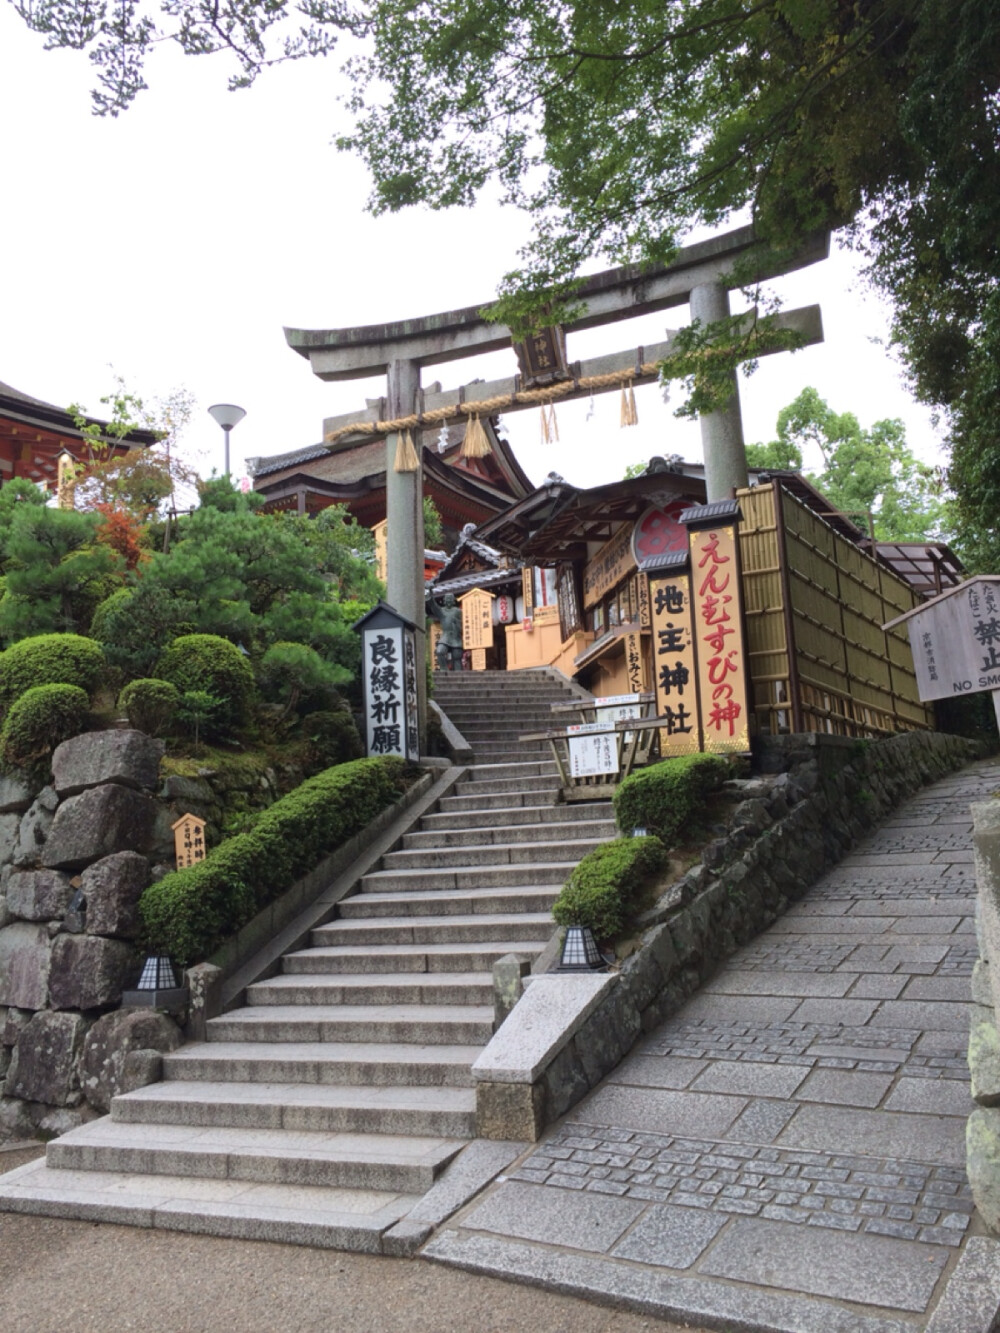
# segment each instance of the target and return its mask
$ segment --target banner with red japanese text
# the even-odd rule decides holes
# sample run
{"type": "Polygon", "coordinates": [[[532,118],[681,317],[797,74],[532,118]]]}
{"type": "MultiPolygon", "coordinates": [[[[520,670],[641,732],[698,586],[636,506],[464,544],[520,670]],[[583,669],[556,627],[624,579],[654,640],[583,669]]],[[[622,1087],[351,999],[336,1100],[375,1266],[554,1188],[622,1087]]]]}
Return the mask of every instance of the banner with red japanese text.
{"type": "Polygon", "coordinates": [[[697,658],[697,672],[704,751],[739,753],[749,751],[749,731],[746,646],[743,628],[741,586],[736,525],[728,524],[690,532],[690,545],[694,630],[697,658]]]}
{"type": "Polygon", "coordinates": [[[649,593],[652,627],[652,656],[657,715],[666,722],[659,732],[661,754],[663,758],[696,753],[701,750],[700,720],[697,698],[697,682],[690,575],[685,572],[671,572],[661,575],[649,574],[649,593]]]}

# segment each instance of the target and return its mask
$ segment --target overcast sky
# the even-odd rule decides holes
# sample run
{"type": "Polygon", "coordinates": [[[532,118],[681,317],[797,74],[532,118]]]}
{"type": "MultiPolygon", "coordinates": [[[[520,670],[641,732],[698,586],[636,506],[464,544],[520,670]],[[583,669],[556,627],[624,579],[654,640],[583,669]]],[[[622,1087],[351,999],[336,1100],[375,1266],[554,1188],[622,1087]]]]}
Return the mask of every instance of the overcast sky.
{"type": "MultiPolygon", "coordinates": [[[[249,414],[232,434],[234,476],[247,456],[271,454],[315,443],[326,415],[353,410],[384,391],[380,380],[324,385],[285,343],[282,327],[329,328],[412,317],[489,300],[526,234],[523,218],[488,203],[443,214],[419,212],[372,220],[363,210],[368,187],[363,167],[331,146],[342,115],[335,101],[340,81],[335,60],[311,60],[268,72],[248,92],[228,93],[225,57],[187,58],[168,48],[157,53],[148,70],[149,90],[117,121],[90,115],[90,63],[78,52],[46,52],[8,4],[0,2],[0,115],[3,177],[0,380],[60,406],[76,400],[97,414],[115,368],[132,390],[149,399],[183,386],[198,400],[185,445],[202,472],[222,464],[222,434],[205,410],[218,400],[239,403],[249,414]]],[[[865,426],[886,415],[904,417],[911,445],[927,461],[940,461],[939,433],[905,390],[897,367],[876,342],[886,334],[885,312],[859,286],[851,258],[835,249],[831,259],[784,280],[778,288],[788,307],[820,302],[827,341],[819,347],[769,358],[741,388],[746,440],[771,439],[777,411],[811,383],[839,410],[853,410],[865,426]]],[[[533,483],[554,469],[576,484],[591,485],[621,477],[626,464],[661,452],[701,458],[698,426],[677,421],[652,385],[637,392],[640,426],[620,433],[617,395],[598,396],[589,419],[587,402],[557,408],[560,443],[542,446],[537,410],[510,414],[503,423],[533,483]]],[[[571,359],[657,341],[686,318],[682,309],[569,337],[571,359]]],[[[425,384],[439,378],[445,387],[514,372],[513,353],[424,370],[425,384]]]]}

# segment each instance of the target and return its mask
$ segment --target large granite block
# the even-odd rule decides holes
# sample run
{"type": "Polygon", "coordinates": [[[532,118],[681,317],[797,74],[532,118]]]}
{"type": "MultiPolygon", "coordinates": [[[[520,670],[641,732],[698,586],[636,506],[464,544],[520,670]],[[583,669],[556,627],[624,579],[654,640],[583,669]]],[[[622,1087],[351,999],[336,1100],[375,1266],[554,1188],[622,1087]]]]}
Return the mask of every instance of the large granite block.
{"type": "Polygon", "coordinates": [[[52,1006],[57,1009],[91,1009],[120,1003],[123,988],[137,975],[139,959],[134,949],[125,943],[98,936],[65,934],[58,937],[52,949],[52,964],[49,984],[52,1006]]]}
{"type": "Polygon", "coordinates": [[[0,929],[0,1004],[31,1010],[45,1009],[48,997],[52,945],[47,928],[43,925],[17,922],[0,929]]]}
{"type": "Polygon", "coordinates": [[[159,765],[165,749],[164,742],[132,729],[88,732],[65,741],[55,749],[52,760],[54,786],[62,798],[107,783],[118,783],[132,788],[152,790],[158,786],[159,765]]]}
{"type": "Polygon", "coordinates": [[[73,891],[69,876],[53,870],[17,871],[9,876],[6,889],[6,897],[9,910],[16,917],[33,921],[59,920],[64,915],[73,891]]]}
{"type": "Polygon", "coordinates": [[[26,1100],[60,1107],[79,1099],[79,1063],[87,1023],[80,1014],[46,1012],[35,1014],[19,1035],[5,1086],[6,1094],[26,1100]]]}
{"type": "Polygon", "coordinates": [[[110,855],[89,866],[81,876],[82,888],[86,901],[86,929],[89,934],[116,936],[128,939],[134,938],[138,933],[140,925],[138,907],[142,893],[151,881],[150,865],[145,857],[133,851],[123,851],[110,855]]]}
{"type": "Polygon", "coordinates": [[[606,1196],[584,1191],[575,1192],[513,1181],[503,1184],[462,1220],[463,1227],[599,1253],[608,1251],[643,1211],[645,1204],[637,1201],[606,1196]]]}
{"type": "MultiPolygon", "coordinates": [[[[600,973],[582,974],[547,974],[534,978],[521,999],[471,1068],[476,1081],[533,1083],[555,1056],[569,1041],[617,981],[617,977],[600,973]]],[[[509,1138],[527,1137],[519,1134],[509,1134],[509,1138]]]]}
{"type": "Polygon", "coordinates": [[[181,1035],[177,1025],[164,1014],[148,1009],[121,1009],[105,1015],[96,1022],[87,1034],[83,1048],[82,1071],[82,1088],[88,1102],[98,1110],[108,1112],[113,1096],[132,1090],[148,1081],[140,1073],[138,1064],[132,1057],[142,1053],[159,1055],[176,1049],[180,1045],[181,1035]]]}
{"type": "Polygon", "coordinates": [[[687,1207],[661,1205],[652,1207],[612,1252],[614,1257],[632,1260],[641,1263],[678,1269],[687,1269],[697,1260],[728,1220],[726,1214],[700,1213],[687,1207]]]}
{"type": "Polygon", "coordinates": [[[53,823],[54,813],[58,803],[58,797],[52,787],[44,787],[40,793],[24,815],[20,819],[17,838],[12,857],[13,863],[18,866],[35,866],[38,862],[41,849],[53,823]]]}
{"type": "Polygon", "coordinates": [[[50,868],[79,869],[113,853],[128,850],[140,852],[148,850],[157,809],[155,800],[131,788],[111,783],[89,789],[67,799],[59,806],[41,856],[42,865],[50,868]]]}

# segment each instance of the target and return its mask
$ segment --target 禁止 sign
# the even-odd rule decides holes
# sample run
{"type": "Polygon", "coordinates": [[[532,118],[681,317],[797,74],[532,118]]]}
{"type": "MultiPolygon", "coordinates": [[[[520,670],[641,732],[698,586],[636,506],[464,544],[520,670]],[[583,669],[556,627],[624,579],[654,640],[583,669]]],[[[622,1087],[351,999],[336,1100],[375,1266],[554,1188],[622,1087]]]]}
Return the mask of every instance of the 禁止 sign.
{"type": "Polygon", "coordinates": [[[355,625],[362,639],[362,676],[364,688],[366,745],[369,756],[397,754],[415,763],[419,757],[419,715],[416,661],[415,625],[382,601],[355,625]]]}
{"type": "Polygon", "coordinates": [[[1000,690],[1000,576],[980,576],[967,581],[882,626],[887,631],[904,622],[908,631],[920,699],[927,701],[970,693],[1000,690]]]}

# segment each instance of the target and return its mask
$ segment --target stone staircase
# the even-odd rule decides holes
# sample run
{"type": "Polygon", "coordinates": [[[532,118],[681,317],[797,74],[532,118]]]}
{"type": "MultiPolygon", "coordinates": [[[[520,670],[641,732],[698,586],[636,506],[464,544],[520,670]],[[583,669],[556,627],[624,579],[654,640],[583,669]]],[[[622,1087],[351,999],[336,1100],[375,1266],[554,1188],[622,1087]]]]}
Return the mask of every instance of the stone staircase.
{"type": "Polygon", "coordinates": [[[113,1099],[111,1114],[51,1142],[44,1160],[0,1179],[0,1208],[376,1252],[392,1248],[382,1240],[475,1133],[475,1096],[470,1067],[492,1033],[492,964],[505,953],[535,958],[552,934],[551,903],[575,863],[616,831],[610,803],[558,806],[556,768],[545,746],[521,746],[516,735],[551,723],[551,703],[571,697],[570,687],[547,672],[437,674],[435,698],[472,746],[476,761],[453,790],[340,902],[336,919],[312,932],[311,947],[284,956],[281,974],[248,987],[246,1005],[209,1022],[208,1038],[164,1057],[164,1081],[113,1099]]]}

